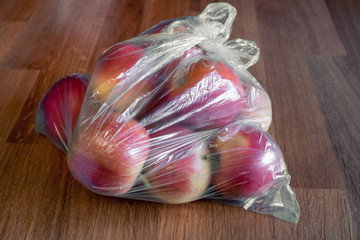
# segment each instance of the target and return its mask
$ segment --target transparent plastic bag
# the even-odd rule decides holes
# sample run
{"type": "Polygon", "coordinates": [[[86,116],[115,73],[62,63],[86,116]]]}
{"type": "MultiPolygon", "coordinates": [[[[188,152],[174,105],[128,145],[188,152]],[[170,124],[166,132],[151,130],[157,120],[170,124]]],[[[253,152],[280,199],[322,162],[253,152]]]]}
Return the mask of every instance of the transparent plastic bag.
{"type": "Polygon", "coordinates": [[[281,151],[271,136],[266,132],[270,125],[272,116],[270,98],[258,82],[246,69],[258,61],[259,49],[253,41],[240,39],[228,40],[237,9],[226,3],[212,3],[199,15],[166,20],[133,38],[115,45],[106,50],[98,60],[90,80],[74,135],[67,154],[68,165],[71,172],[84,186],[95,193],[126,198],[172,203],[182,203],[204,198],[242,207],[260,213],[269,214],[290,222],[298,222],[300,215],[300,209],[294,194],[289,185],[290,180],[281,151]]]}

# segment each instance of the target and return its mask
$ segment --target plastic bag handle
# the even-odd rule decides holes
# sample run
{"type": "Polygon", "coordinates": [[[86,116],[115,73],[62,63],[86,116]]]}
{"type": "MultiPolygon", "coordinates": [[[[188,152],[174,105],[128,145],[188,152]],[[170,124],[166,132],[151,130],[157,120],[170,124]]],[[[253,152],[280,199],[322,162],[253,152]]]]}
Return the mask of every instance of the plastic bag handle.
{"type": "Polygon", "coordinates": [[[196,25],[193,33],[206,37],[199,45],[211,54],[212,51],[215,56],[219,57],[236,70],[241,71],[248,68],[253,65],[258,61],[260,52],[255,42],[249,40],[239,39],[228,40],[232,30],[232,26],[237,13],[237,10],[231,5],[227,3],[210,3],[201,14],[196,17],[197,27],[196,25]]]}
{"type": "Polygon", "coordinates": [[[209,29],[210,30],[207,34],[209,39],[215,39],[219,42],[224,42],[229,39],[230,34],[232,30],[232,25],[236,15],[237,11],[233,6],[227,3],[212,3],[207,5],[203,12],[197,16],[198,21],[205,23],[216,23],[217,27],[209,29]]]}

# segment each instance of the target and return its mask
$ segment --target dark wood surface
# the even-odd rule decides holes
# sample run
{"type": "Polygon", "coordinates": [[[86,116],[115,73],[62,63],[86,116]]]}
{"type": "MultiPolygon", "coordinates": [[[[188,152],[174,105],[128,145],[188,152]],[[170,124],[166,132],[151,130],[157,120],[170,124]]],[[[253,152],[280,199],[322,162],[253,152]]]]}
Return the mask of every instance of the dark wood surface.
{"type": "Polygon", "coordinates": [[[302,213],[300,221],[295,225],[275,218],[246,211],[242,209],[204,200],[180,205],[172,205],[99,196],[88,191],[71,176],[66,164],[65,155],[54,147],[46,138],[34,132],[34,116],[39,100],[56,79],[75,72],[90,72],[99,54],[112,44],[135,36],[161,20],[200,13],[209,2],[190,0],[175,1],[155,0],[142,1],[118,0],[0,0],[0,95],[2,100],[0,117],[0,239],[360,239],[360,66],[360,2],[356,0],[305,0],[301,1],[279,0],[228,1],[239,10],[231,37],[255,40],[261,50],[261,60],[249,69],[270,95],[273,105],[273,121],[270,131],[282,149],[288,169],[292,177],[291,185],[301,206],[302,213]]]}

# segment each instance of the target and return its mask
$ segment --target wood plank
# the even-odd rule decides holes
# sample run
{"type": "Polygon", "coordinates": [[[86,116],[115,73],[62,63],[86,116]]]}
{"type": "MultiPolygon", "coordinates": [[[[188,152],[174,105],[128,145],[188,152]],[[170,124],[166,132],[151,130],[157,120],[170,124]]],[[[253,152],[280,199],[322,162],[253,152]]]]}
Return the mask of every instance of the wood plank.
{"type": "Polygon", "coordinates": [[[20,21],[0,21],[0,62],[3,57],[12,47],[12,45],[16,39],[18,35],[22,29],[25,23],[26,22],[20,21]]]}
{"type": "MultiPolygon", "coordinates": [[[[347,55],[337,33],[324,0],[309,0],[299,1],[277,0],[273,1],[255,0],[258,19],[261,19],[261,28],[260,32],[265,32],[273,39],[272,48],[265,49],[275,55],[287,51],[289,55],[299,53],[314,54],[347,55]]],[[[261,38],[264,40],[268,40],[268,38],[261,38]]]]}
{"type": "Polygon", "coordinates": [[[275,238],[270,237],[269,239],[355,239],[354,227],[354,223],[351,218],[351,208],[349,205],[345,191],[333,189],[304,189],[300,188],[294,190],[299,201],[302,213],[299,223],[291,226],[287,223],[276,219],[274,226],[274,234],[275,238]]]}
{"type": "MultiPolygon", "coordinates": [[[[13,127],[17,127],[15,126],[16,120],[20,114],[22,108],[26,103],[27,98],[34,86],[38,76],[39,72],[35,70],[28,70],[6,69],[0,67],[0,74],[4,80],[0,82],[0,96],[3,96],[2,101],[2,106],[0,109],[0,144],[4,144],[13,127]]],[[[25,119],[29,116],[24,116],[25,119]]]]}
{"type": "Polygon", "coordinates": [[[0,227],[0,239],[55,239],[52,235],[55,227],[54,222],[59,211],[61,211],[63,198],[61,194],[66,186],[66,179],[68,175],[64,154],[47,144],[48,140],[44,140],[41,144],[10,144],[2,145],[6,152],[0,160],[0,227]]]}
{"type": "Polygon", "coordinates": [[[360,83],[349,67],[351,59],[347,57],[313,56],[309,56],[307,60],[309,67],[316,89],[322,112],[325,117],[327,128],[331,142],[341,170],[344,176],[346,188],[350,201],[355,223],[357,223],[357,231],[360,235],[360,187],[358,183],[360,182],[360,161],[360,125],[359,121],[360,117],[360,83]]]}
{"type": "MultiPolygon", "coordinates": [[[[355,0],[346,0],[342,1],[326,0],[327,5],[335,26],[339,34],[341,40],[343,44],[349,58],[347,62],[347,67],[351,69],[352,72],[359,82],[360,76],[360,20],[359,15],[360,9],[360,5],[359,1],[355,0]]],[[[359,235],[360,239],[360,229],[358,229],[359,235]]]]}
{"type": "Polygon", "coordinates": [[[199,14],[202,10],[198,1],[185,0],[183,1],[165,1],[151,0],[146,2],[144,6],[145,11],[144,12],[144,17],[141,23],[142,31],[144,31],[149,28],[161,21],[168,19],[176,18],[186,16],[199,14]]]}
{"type": "Polygon", "coordinates": [[[76,1],[76,5],[72,4],[70,0],[55,2],[43,0],[37,6],[32,16],[14,44],[13,48],[5,57],[2,64],[15,68],[33,68],[37,69],[44,68],[51,69],[60,67],[70,73],[86,71],[99,33],[99,29],[109,6],[110,0],[106,1],[98,0],[94,1],[90,4],[85,0],[76,1]]]}
{"type": "MultiPolygon", "coordinates": [[[[268,92],[272,100],[273,112],[273,130],[276,134],[276,139],[283,152],[289,171],[292,176],[292,184],[296,187],[321,188],[344,188],[341,172],[338,170],[337,161],[332,149],[331,143],[327,134],[325,121],[320,108],[305,58],[304,54],[310,49],[307,44],[299,44],[305,48],[301,49],[294,43],[291,34],[300,35],[301,31],[292,31],[294,22],[292,16],[296,11],[295,7],[300,8],[296,4],[285,11],[284,7],[290,5],[279,0],[279,5],[257,1],[257,11],[264,14],[256,14],[261,38],[262,54],[264,61],[268,87],[268,92]],[[294,11],[291,15],[287,13],[294,11]],[[326,171],[323,170],[326,165],[326,171]]],[[[308,33],[314,37],[316,33],[308,33]]],[[[302,8],[308,9],[303,5],[302,8]]]]}
{"type": "Polygon", "coordinates": [[[357,62],[358,68],[357,70],[360,70],[360,44],[359,46],[360,38],[360,20],[359,15],[360,9],[360,5],[359,1],[355,0],[345,0],[341,1],[331,0],[325,0],[336,29],[347,53],[350,56],[357,62]]]}
{"type": "Polygon", "coordinates": [[[26,0],[15,0],[9,1],[5,0],[1,0],[0,3],[0,20],[15,21],[27,21],[31,16],[34,10],[38,4],[39,0],[34,0],[30,1],[26,0]]]}

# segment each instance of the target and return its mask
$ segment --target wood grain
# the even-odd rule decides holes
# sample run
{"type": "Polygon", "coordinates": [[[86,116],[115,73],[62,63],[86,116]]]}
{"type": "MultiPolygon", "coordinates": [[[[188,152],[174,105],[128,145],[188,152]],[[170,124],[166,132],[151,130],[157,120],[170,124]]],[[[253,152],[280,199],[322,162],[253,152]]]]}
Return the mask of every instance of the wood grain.
{"type": "Polygon", "coordinates": [[[26,22],[22,21],[1,21],[0,19],[0,42],[2,43],[0,46],[0,61],[6,53],[11,49],[12,45],[17,37],[17,36],[22,29],[26,22]]]}
{"type": "MultiPolygon", "coordinates": [[[[7,97],[3,97],[2,106],[0,109],[0,123],[1,127],[0,136],[0,142],[1,144],[5,143],[8,136],[11,130],[16,126],[15,123],[19,116],[22,108],[26,103],[27,98],[31,91],[33,89],[39,73],[37,70],[27,70],[7,69],[0,67],[0,75],[7,81],[0,81],[0,95],[7,97]]],[[[25,119],[29,117],[26,115],[22,117],[25,119]]]]}
{"type": "Polygon", "coordinates": [[[326,118],[326,123],[333,149],[338,161],[345,182],[349,200],[352,204],[352,213],[355,220],[360,218],[360,210],[359,206],[360,198],[360,187],[358,183],[360,176],[359,169],[360,165],[359,161],[360,157],[360,140],[359,136],[360,130],[360,122],[359,124],[360,114],[360,84],[358,80],[352,72],[350,68],[349,57],[312,56],[308,56],[307,61],[314,81],[322,112],[326,118]],[[326,69],[332,69],[331,73],[326,69]]]}
{"type": "Polygon", "coordinates": [[[26,21],[31,17],[34,10],[38,4],[39,0],[28,1],[26,0],[14,0],[12,1],[1,1],[0,4],[0,19],[2,20],[17,21],[26,21]]]}
{"type": "Polygon", "coordinates": [[[66,163],[66,156],[58,150],[44,137],[34,132],[34,116],[39,102],[43,95],[58,78],[77,72],[91,72],[100,53],[113,44],[135,36],[163,19],[199,14],[210,1],[204,0],[167,1],[163,0],[136,1],[126,0],[26,0],[0,1],[0,95],[3,99],[0,118],[0,239],[360,239],[360,185],[360,149],[360,81],[360,3],[355,0],[307,0],[303,1],[275,0],[229,1],[238,11],[231,38],[241,38],[254,40],[262,50],[259,62],[249,69],[271,96],[273,107],[273,122],[270,131],[282,149],[288,169],[292,177],[291,185],[295,192],[302,211],[301,220],[296,224],[288,223],[270,216],[258,214],[239,208],[205,200],[179,205],[174,205],[100,196],[87,190],[71,176],[66,163]]]}
{"type": "Polygon", "coordinates": [[[14,44],[11,50],[6,56],[2,63],[4,65],[19,68],[29,68],[40,69],[61,67],[70,71],[85,71],[95,43],[94,39],[98,38],[100,24],[108,8],[110,1],[93,1],[89,5],[86,0],[78,1],[75,4],[68,0],[59,2],[48,1],[44,0],[39,2],[28,22],[14,44]]]}
{"type": "MultiPolygon", "coordinates": [[[[360,44],[359,46],[360,38],[360,16],[359,18],[360,5],[359,1],[353,0],[340,1],[334,0],[326,0],[326,4],[327,4],[330,15],[333,21],[340,38],[343,46],[346,51],[348,57],[352,58],[357,66],[359,66],[360,64],[359,60],[360,56],[360,44]]],[[[360,69],[357,67],[358,72],[360,69]]]]}

